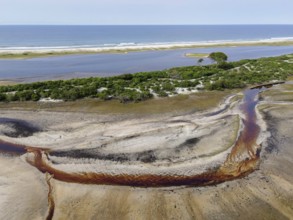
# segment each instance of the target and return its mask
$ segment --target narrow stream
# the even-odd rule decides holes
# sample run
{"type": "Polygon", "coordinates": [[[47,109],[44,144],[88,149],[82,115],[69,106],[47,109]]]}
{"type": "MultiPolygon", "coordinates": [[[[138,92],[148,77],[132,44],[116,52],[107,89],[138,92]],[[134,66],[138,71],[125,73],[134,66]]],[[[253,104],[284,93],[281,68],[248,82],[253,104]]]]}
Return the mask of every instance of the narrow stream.
{"type": "Polygon", "coordinates": [[[6,154],[15,156],[19,156],[26,153],[27,151],[25,147],[25,146],[18,145],[10,143],[5,142],[0,140],[0,154],[6,154]]]}
{"type": "Polygon", "coordinates": [[[255,151],[254,148],[256,145],[256,141],[260,131],[260,127],[257,125],[256,120],[257,119],[256,114],[255,108],[259,101],[257,97],[260,92],[265,90],[265,88],[255,88],[253,89],[245,90],[244,93],[243,103],[240,107],[241,111],[245,114],[245,119],[243,119],[243,123],[244,127],[234,147],[233,147],[228,159],[229,161],[234,160],[235,160],[237,156],[245,151],[249,154],[250,158],[250,159],[256,157],[260,153],[255,151]]]}
{"type": "Polygon", "coordinates": [[[47,149],[43,149],[30,147],[23,147],[8,143],[0,142],[0,152],[4,152],[18,155],[26,153],[33,153],[34,157],[27,157],[27,162],[29,163],[43,173],[50,174],[54,179],[66,182],[89,184],[119,185],[145,187],[161,187],[187,185],[194,186],[200,186],[211,185],[242,177],[254,171],[258,164],[260,148],[256,144],[257,137],[259,136],[260,128],[256,122],[256,113],[255,108],[258,103],[258,94],[265,89],[263,88],[255,88],[244,91],[244,98],[240,108],[244,115],[243,124],[244,126],[235,144],[226,160],[221,166],[214,170],[200,174],[188,176],[189,175],[169,175],[147,174],[111,174],[89,172],[71,173],[56,169],[49,164],[49,152],[47,149]],[[239,158],[243,153],[248,156],[243,159],[239,158]]]}

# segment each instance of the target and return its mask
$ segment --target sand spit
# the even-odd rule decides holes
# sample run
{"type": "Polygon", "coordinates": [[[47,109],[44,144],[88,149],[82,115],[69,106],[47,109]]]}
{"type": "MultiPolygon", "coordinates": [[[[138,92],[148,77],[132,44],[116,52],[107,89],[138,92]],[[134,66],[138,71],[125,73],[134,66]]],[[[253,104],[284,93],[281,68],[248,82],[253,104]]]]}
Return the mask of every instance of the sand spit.
{"type": "MultiPolygon", "coordinates": [[[[240,102],[231,97],[221,107],[210,112],[198,113],[172,117],[161,115],[156,117],[128,118],[118,116],[105,116],[90,114],[37,112],[11,111],[1,110],[1,118],[25,119],[28,124],[41,129],[37,132],[25,137],[9,137],[2,132],[0,139],[22,145],[47,148],[52,150],[44,150],[29,149],[30,152],[22,156],[0,155],[0,162],[2,166],[0,182],[1,201],[0,206],[0,219],[45,219],[46,217],[56,219],[222,219],[292,219],[293,213],[292,147],[292,103],[287,100],[281,105],[272,101],[269,93],[271,89],[278,91],[280,99],[274,92],[274,99],[281,103],[285,84],[269,89],[261,94],[262,102],[254,102],[258,109],[252,117],[256,117],[259,133],[252,141],[252,148],[246,152],[240,145],[234,154],[233,147],[245,129],[245,115],[241,110],[240,102]],[[127,186],[120,186],[68,183],[48,174],[43,174],[28,164],[26,160],[34,165],[37,155],[42,157],[43,166],[35,166],[41,171],[50,173],[51,168],[70,174],[103,173],[115,176],[122,174],[142,174],[190,176],[213,170],[220,166],[223,172],[232,171],[231,166],[236,163],[250,161],[247,167],[249,171],[258,170],[243,178],[208,187],[183,187],[143,188],[127,186]],[[20,204],[7,211],[7,205],[14,204],[16,200],[20,204]],[[41,199],[40,203],[30,206],[41,199]]],[[[15,128],[9,124],[1,127],[1,132],[9,127],[11,133],[15,128]]]]}
{"type": "Polygon", "coordinates": [[[274,39],[261,40],[233,41],[226,41],[204,42],[184,42],[170,43],[148,44],[143,44],[123,45],[119,46],[99,47],[69,48],[71,47],[51,48],[29,48],[21,49],[1,48],[0,52],[0,56],[8,56],[8,58],[13,58],[13,55],[20,55],[25,54],[24,59],[26,55],[27,56],[35,56],[44,54],[50,56],[59,55],[91,53],[126,53],[132,51],[160,50],[191,48],[197,48],[218,47],[241,46],[253,46],[264,45],[271,46],[293,45],[293,40],[290,38],[278,38],[274,39]]]}

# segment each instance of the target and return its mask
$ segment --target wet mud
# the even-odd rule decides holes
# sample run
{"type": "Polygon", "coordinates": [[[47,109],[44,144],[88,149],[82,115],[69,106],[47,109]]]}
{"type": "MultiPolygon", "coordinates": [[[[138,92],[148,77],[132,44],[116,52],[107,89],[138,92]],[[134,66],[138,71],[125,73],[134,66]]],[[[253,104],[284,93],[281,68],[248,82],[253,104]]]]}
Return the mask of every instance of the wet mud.
{"type": "Polygon", "coordinates": [[[3,132],[4,135],[10,137],[16,138],[21,137],[28,137],[33,135],[34,133],[42,131],[41,130],[41,129],[23,120],[14,119],[8,118],[0,118],[0,125],[5,126],[9,129],[7,129],[4,131],[3,132]]]}
{"type": "Polygon", "coordinates": [[[130,153],[104,154],[100,152],[99,153],[99,148],[94,148],[92,149],[82,149],[62,151],[52,151],[50,152],[50,156],[61,157],[73,158],[78,159],[82,158],[91,159],[105,160],[112,161],[121,162],[134,161],[138,161],[146,163],[150,163],[156,161],[156,159],[155,152],[151,150],[140,152],[134,153],[130,153]]]}
{"type": "MultiPolygon", "coordinates": [[[[62,157],[78,159],[82,158],[91,159],[105,160],[118,162],[122,162],[139,161],[145,163],[152,163],[158,160],[165,160],[169,159],[158,155],[165,150],[150,150],[132,153],[128,153],[106,154],[100,152],[101,147],[96,148],[88,149],[81,149],[61,151],[50,151],[49,154],[51,156],[58,157],[62,157]]],[[[177,146],[173,149],[167,149],[168,152],[174,155],[179,153],[187,148],[189,149],[195,147],[200,140],[200,138],[190,138],[181,144],[177,146]]],[[[123,140],[130,139],[128,137],[123,140]]],[[[52,159],[53,163],[55,161],[52,159]]]]}

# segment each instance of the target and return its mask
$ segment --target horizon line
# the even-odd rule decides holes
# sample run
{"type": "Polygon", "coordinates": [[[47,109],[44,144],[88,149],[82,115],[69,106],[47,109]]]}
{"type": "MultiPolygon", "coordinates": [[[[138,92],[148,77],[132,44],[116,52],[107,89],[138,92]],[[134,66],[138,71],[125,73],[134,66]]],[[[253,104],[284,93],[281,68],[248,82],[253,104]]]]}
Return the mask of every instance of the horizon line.
{"type": "Polygon", "coordinates": [[[237,25],[241,26],[240,25],[246,26],[244,25],[293,25],[293,23],[279,23],[271,24],[267,23],[249,24],[239,23],[241,24],[1,24],[0,22],[0,26],[223,26],[225,25],[230,26],[237,25]]]}

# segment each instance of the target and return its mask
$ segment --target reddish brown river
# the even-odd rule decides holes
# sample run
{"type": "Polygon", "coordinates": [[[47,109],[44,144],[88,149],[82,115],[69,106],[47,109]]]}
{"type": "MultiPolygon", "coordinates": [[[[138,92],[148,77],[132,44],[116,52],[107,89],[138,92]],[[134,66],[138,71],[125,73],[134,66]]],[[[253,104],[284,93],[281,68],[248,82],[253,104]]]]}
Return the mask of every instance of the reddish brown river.
{"type": "Polygon", "coordinates": [[[244,91],[244,98],[243,103],[240,107],[241,111],[246,115],[242,122],[244,126],[235,144],[225,162],[220,166],[211,171],[200,174],[188,176],[189,175],[169,175],[147,174],[121,174],[113,175],[102,173],[87,172],[75,173],[71,173],[56,169],[48,163],[49,159],[50,151],[45,149],[15,145],[10,143],[0,142],[0,153],[9,154],[13,156],[28,153],[33,153],[33,158],[26,161],[43,173],[50,174],[54,179],[67,182],[86,184],[124,185],[128,186],[149,187],[159,187],[178,186],[183,185],[188,186],[202,186],[215,184],[241,177],[242,177],[254,171],[258,164],[259,158],[260,148],[255,148],[257,138],[260,132],[260,128],[256,122],[256,113],[255,108],[258,102],[257,96],[262,89],[257,88],[244,91]],[[250,156],[240,161],[236,160],[237,155],[245,151],[250,156]]]}

